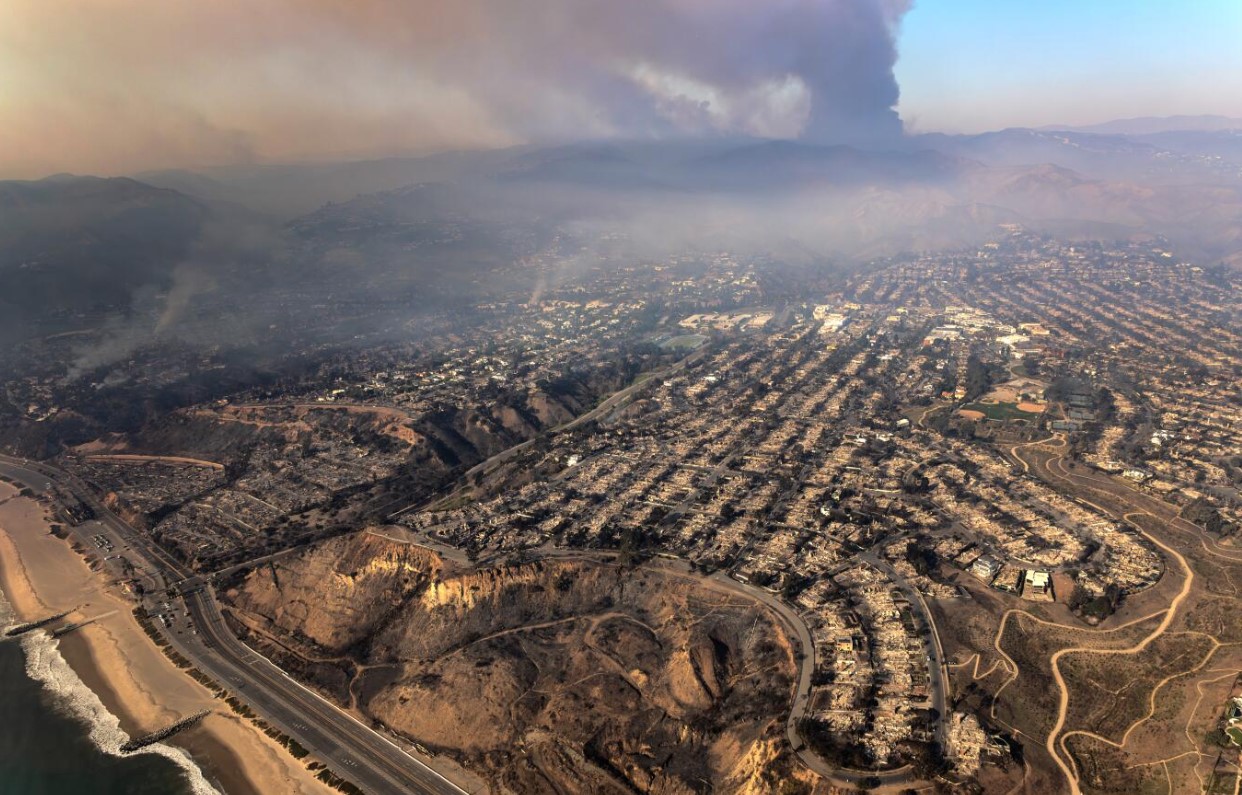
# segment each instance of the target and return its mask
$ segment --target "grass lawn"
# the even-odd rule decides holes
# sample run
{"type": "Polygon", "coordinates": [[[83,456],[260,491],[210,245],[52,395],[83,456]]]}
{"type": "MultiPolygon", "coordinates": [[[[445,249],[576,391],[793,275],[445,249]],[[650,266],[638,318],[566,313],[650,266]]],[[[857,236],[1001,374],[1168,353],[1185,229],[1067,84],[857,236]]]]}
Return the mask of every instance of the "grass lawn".
{"type": "Polygon", "coordinates": [[[706,342],[708,338],[699,334],[678,335],[659,344],[662,349],[691,350],[697,348],[706,342]]]}
{"type": "Polygon", "coordinates": [[[1017,419],[1032,421],[1037,419],[1040,415],[1036,413],[1024,411],[1018,408],[1016,403],[1001,402],[993,403],[976,402],[960,407],[965,410],[980,412],[990,419],[1002,421],[1017,419]]]}

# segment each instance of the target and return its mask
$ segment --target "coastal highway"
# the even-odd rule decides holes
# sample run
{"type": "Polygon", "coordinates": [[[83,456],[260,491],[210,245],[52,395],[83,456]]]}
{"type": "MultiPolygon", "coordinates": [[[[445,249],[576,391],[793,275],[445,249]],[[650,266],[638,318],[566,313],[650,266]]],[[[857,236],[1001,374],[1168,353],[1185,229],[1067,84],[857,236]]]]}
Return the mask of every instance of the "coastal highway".
{"type": "MultiPolygon", "coordinates": [[[[192,663],[326,763],[335,772],[376,795],[407,793],[460,793],[464,791],[391,741],[297,682],[237,638],[227,626],[205,577],[195,576],[141,534],[99,504],[80,481],[49,466],[0,456],[0,473],[40,491],[52,481],[92,508],[102,522],[133,548],[183,595],[193,633],[167,633],[175,648],[192,663]]],[[[671,573],[713,583],[762,603],[774,611],[802,648],[786,733],[795,752],[808,767],[838,786],[853,787],[872,779],[887,787],[917,785],[918,779],[909,766],[885,771],[849,770],[828,765],[804,744],[798,732],[798,721],[807,714],[815,656],[813,640],[803,619],[774,594],[738,581],[722,571],[708,577],[693,575],[685,561],[660,557],[655,564],[671,573]]],[[[890,575],[928,622],[931,636],[927,641],[933,704],[942,716],[936,731],[943,744],[947,678],[944,674],[944,657],[934,625],[922,597],[875,556],[864,557],[890,575]]],[[[592,557],[590,552],[543,549],[546,557],[592,557]]]]}
{"type": "Polygon", "coordinates": [[[240,642],[227,627],[210,590],[191,581],[185,599],[192,625],[200,632],[190,642],[177,644],[190,651],[197,645],[205,654],[195,655],[202,660],[200,667],[217,681],[226,685],[255,710],[279,726],[318,756],[326,760],[334,771],[372,793],[464,793],[459,788],[382,736],[298,683],[265,658],[240,642]]]}
{"type": "Polygon", "coordinates": [[[177,583],[184,597],[191,633],[168,634],[175,647],[198,668],[326,763],[337,774],[374,795],[458,795],[465,792],[400,747],[286,675],[282,670],[238,640],[226,625],[210,588],[146,538],[98,502],[78,480],[48,465],[0,456],[0,474],[42,493],[51,482],[95,510],[99,523],[125,541],[149,569],[154,569],[165,582],[177,583]]]}

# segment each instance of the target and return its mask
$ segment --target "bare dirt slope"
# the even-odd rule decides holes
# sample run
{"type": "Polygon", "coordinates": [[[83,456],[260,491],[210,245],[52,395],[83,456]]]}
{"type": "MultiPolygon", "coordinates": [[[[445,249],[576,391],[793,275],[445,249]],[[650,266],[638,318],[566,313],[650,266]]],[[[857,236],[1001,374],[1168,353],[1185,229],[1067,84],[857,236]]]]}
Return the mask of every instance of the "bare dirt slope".
{"type": "Polygon", "coordinates": [[[762,791],[793,772],[779,739],[796,665],[788,642],[765,608],[686,578],[584,558],[563,558],[460,569],[422,548],[363,533],[332,540],[253,572],[227,593],[232,618],[270,653],[340,700],[429,747],[451,755],[488,778],[497,792],[693,792],[709,781],[716,792],[762,791]]]}

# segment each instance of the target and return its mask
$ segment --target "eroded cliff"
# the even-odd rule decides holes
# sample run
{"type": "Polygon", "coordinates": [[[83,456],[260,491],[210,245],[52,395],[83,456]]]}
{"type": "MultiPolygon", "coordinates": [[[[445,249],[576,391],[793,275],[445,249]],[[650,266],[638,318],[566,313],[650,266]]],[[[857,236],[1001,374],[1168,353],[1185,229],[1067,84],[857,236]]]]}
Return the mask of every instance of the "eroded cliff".
{"type": "Polygon", "coordinates": [[[366,532],[337,538],[255,570],[226,594],[232,621],[252,635],[250,639],[338,699],[427,746],[449,754],[487,778],[496,792],[698,792],[706,781],[718,792],[756,792],[788,769],[781,734],[796,665],[786,637],[767,610],[724,585],[652,565],[629,569],[597,556],[570,556],[460,569],[420,547],[366,532]]]}

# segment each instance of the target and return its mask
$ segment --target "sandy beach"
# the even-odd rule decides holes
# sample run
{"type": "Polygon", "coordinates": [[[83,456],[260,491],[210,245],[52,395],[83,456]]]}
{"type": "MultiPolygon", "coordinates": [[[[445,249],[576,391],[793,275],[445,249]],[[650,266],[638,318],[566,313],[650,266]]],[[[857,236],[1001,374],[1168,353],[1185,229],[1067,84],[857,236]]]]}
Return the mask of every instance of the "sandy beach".
{"type": "Polygon", "coordinates": [[[133,602],[102,575],[92,571],[68,543],[49,534],[49,523],[43,506],[34,500],[17,496],[17,489],[0,482],[0,585],[17,615],[26,621],[73,608],[75,620],[111,614],[60,639],[59,650],[69,666],[119,720],[122,729],[132,736],[148,733],[205,708],[214,711],[197,726],[176,736],[169,743],[188,752],[211,784],[228,795],[287,793],[323,795],[336,792],[320,782],[297,760],[255,727],[232,713],[229,707],[169,661],[132,617],[133,602]]]}

